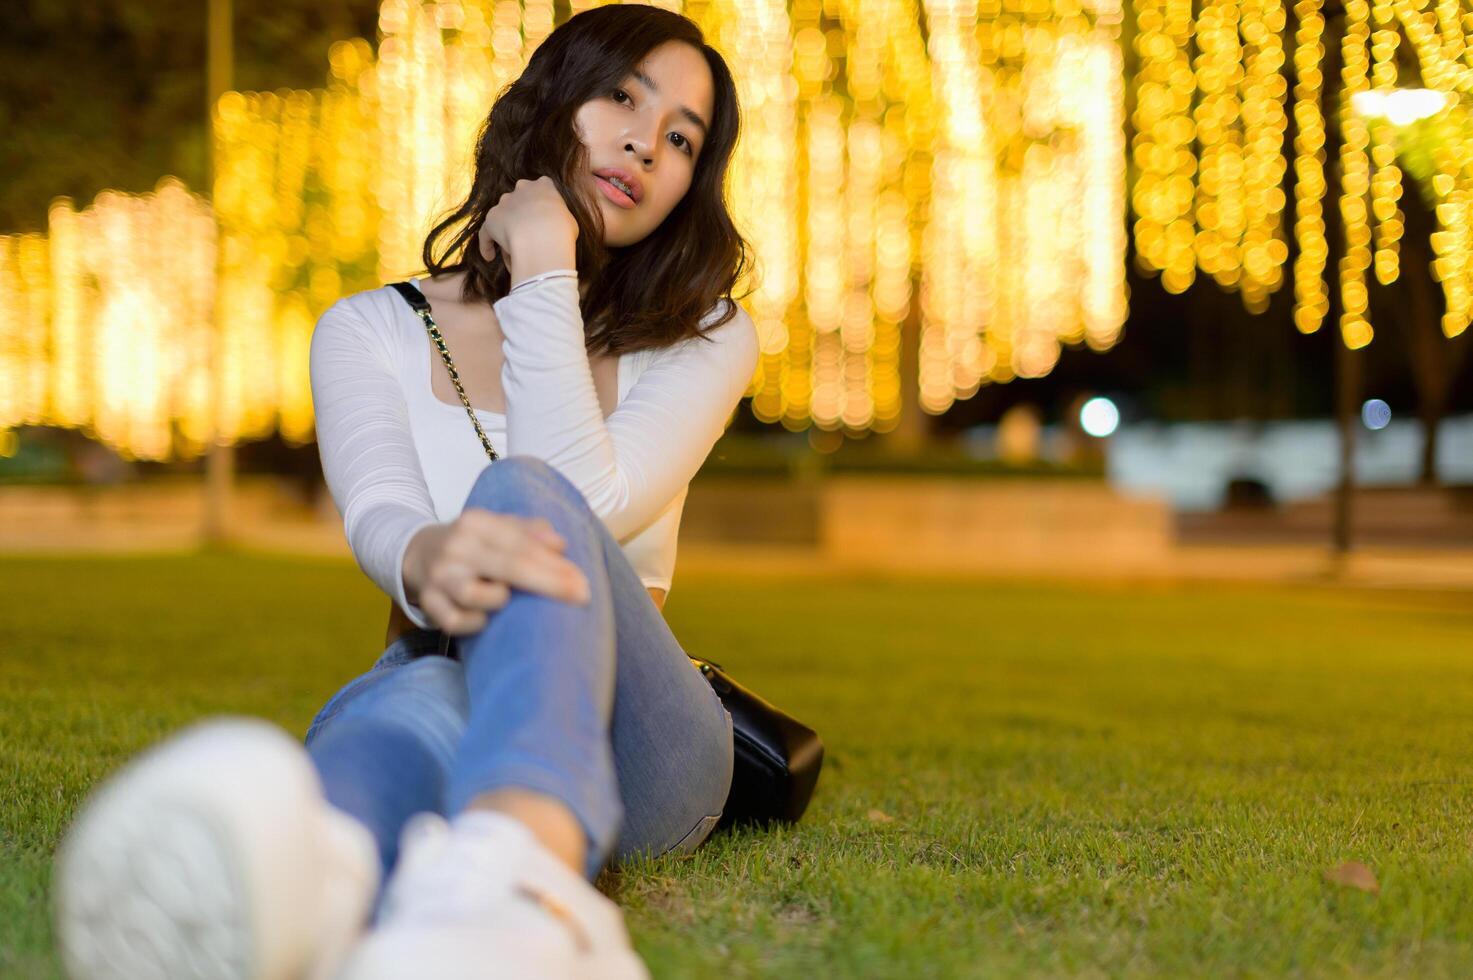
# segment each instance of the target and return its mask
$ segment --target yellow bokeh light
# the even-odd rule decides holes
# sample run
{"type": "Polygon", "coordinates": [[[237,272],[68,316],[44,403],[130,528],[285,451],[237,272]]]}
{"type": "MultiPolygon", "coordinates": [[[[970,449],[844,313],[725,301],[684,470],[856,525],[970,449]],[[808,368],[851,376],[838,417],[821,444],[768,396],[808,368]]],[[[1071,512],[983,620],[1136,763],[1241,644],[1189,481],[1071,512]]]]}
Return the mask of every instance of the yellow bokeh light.
{"type": "MultiPolygon", "coordinates": [[[[745,114],[728,196],[758,259],[745,302],[757,323],[762,355],[748,391],[754,416],[787,427],[887,431],[901,419],[903,346],[913,337],[918,408],[936,414],[985,385],[1047,374],[1067,344],[1105,350],[1117,341],[1126,315],[1124,91],[1119,0],[677,0],[662,5],[693,17],[731,64],[745,114]]],[[[210,203],[168,178],[153,195],[104,194],[81,212],[59,201],[46,234],[0,237],[0,282],[15,299],[0,316],[0,431],[31,422],[78,426],[134,458],[189,458],[203,452],[216,431],[226,442],[279,434],[295,444],[313,438],[306,355],[313,321],[337,297],[417,272],[425,231],[469,189],[471,144],[491,102],[555,25],[548,0],[384,0],[377,43],[343,39],[326,51],[325,87],[306,91],[228,92],[215,107],[216,176],[210,203]]],[[[1190,17],[1190,2],[1166,0],[1139,112],[1155,112],[1151,139],[1131,148],[1152,176],[1135,202],[1161,234],[1149,254],[1167,259],[1178,284],[1194,262],[1192,139],[1205,119],[1184,115],[1194,75],[1171,47],[1190,17]]],[[[1200,247],[1241,251],[1258,289],[1272,289],[1283,256],[1270,245],[1281,203],[1262,187],[1240,203],[1220,192],[1212,201],[1236,237],[1200,247]]],[[[1233,162],[1217,169],[1273,182],[1272,113],[1233,162]]],[[[1268,79],[1276,57],[1266,40],[1254,71],[1268,79]]],[[[1252,107],[1210,108],[1219,125],[1252,107]]],[[[1244,0],[1271,20],[1278,0],[1244,0]]]]}

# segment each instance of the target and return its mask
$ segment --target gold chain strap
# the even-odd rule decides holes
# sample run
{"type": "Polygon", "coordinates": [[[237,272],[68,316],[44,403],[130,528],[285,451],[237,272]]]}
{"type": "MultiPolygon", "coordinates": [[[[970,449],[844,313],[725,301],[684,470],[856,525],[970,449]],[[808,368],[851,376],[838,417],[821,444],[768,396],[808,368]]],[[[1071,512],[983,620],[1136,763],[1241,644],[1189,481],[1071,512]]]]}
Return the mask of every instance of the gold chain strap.
{"type": "Polygon", "coordinates": [[[489,458],[493,462],[499,458],[483,429],[465,393],[443,337],[427,308],[414,310],[425,324],[430,337],[440,354],[446,366],[453,385],[462,403],[489,458]]]}

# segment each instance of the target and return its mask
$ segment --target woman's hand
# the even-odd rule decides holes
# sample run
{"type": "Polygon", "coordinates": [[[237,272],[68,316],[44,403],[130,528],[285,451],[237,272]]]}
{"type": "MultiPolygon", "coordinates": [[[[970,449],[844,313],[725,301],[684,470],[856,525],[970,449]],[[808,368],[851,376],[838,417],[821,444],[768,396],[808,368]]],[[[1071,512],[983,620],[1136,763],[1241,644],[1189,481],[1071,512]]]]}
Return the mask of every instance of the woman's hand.
{"type": "Polygon", "coordinates": [[[584,605],[589,599],[589,583],[580,569],[561,554],[567,543],[544,518],[530,519],[469,506],[452,522],[427,526],[415,534],[406,550],[402,571],[408,600],[420,607],[435,626],[452,635],[470,634],[486,626],[488,612],[506,605],[513,587],[584,605]]]}
{"type": "Polygon", "coordinates": [[[576,260],[575,249],[579,228],[552,178],[543,175],[535,180],[519,179],[513,190],[503,194],[489,212],[478,232],[478,243],[483,256],[489,261],[496,257],[498,247],[504,255],[513,285],[520,280],[551,269],[573,268],[576,260]]]}

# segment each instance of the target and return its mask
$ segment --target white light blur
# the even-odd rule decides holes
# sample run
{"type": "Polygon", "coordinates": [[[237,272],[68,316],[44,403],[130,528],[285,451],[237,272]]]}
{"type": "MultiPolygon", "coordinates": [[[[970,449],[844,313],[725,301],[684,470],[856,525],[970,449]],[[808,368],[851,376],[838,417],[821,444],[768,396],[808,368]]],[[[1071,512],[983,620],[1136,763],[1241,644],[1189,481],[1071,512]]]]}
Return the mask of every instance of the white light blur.
{"type": "Polygon", "coordinates": [[[1363,403],[1361,415],[1363,423],[1369,430],[1380,430],[1386,428],[1392,417],[1392,413],[1388,404],[1380,399],[1369,399],[1363,403]]]}
{"type": "Polygon", "coordinates": [[[1351,100],[1356,113],[1364,118],[1385,118],[1394,125],[1404,126],[1421,119],[1432,117],[1453,103],[1452,94],[1430,89],[1417,88],[1413,89],[1395,89],[1389,92],[1370,90],[1353,94],[1351,100]]]}
{"type": "Polygon", "coordinates": [[[1118,427],[1120,419],[1119,410],[1111,400],[1102,396],[1097,396],[1086,401],[1080,411],[1080,423],[1086,433],[1097,438],[1105,438],[1114,433],[1118,427]]]}

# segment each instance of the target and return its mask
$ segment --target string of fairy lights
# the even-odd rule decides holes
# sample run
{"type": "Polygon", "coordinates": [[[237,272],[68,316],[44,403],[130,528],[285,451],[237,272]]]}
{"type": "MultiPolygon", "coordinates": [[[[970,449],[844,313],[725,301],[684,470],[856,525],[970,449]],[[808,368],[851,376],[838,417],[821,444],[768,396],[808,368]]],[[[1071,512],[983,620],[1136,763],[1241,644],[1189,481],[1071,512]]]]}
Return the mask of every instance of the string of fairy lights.
{"type": "Polygon", "coordinates": [[[1347,0],[1345,7],[1345,28],[1341,38],[1342,74],[1340,120],[1342,137],[1340,146],[1341,188],[1339,208],[1344,229],[1346,248],[1339,261],[1340,296],[1342,307],[1340,327],[1346,344],[1352,348],[1364,347],[1372,338],[1368,316],[1369,296],[1365,273],[1371,262],[1371,233],[1367,213],[1367,192],[1370,187],[1368,153],[1369,127],[1364,119],[1351,110],[1353,97],[1367,90],[1369,61],[1367,54],[1369,5],[1363,0],[1347,0]]]}
{"type": "Polygon", "coordinates": [[[185,440],[203,438],[209,417],[208,356],[210,349],[207,313],[217,230],[207,205],[175,179],[166,177],[150,195],[134,196],[104,191],[92,206],[78,213],[65,199],[55,203],[49,211],[49,234],[12,235],[0,241],[0,288],[8,297],[0,312],[0,429],[34,420],[79,429],[102,442],[146,459],[168,457],[175,427],[185,440]]]}
{"type": "Polygon", "coordinates": [[[1295,79],[1293,113],[1296,128],[1293,169],[1297,187],[1293,231],[1298,248],[1293,267],[1294,323],[1302,333],[1311,333],[1318,329],[1330,308],[1324,273],[1329,255],[1323,207],[1326,190],[1325,165],[1326,124],[1320,100],[1323,84],[1323,37],[1325,26],[1321,0],[1297,0],[1295,7],[1296,22],[1294,55],[1295,79]]]}
{"type": "MultiPolygon", "coordinates": [[[[1126,234],[1133,234],[1138,269],[1180,293],[1202,272],[1258,313],[1282,285],[1294,236],[1293,322],[1313,333],[1328,315],[1324,90],[1325,14],[1314,0],[1132,0],[1134,66],[1126,78],[1120,0],[661,0],[696,20],[733,66],[745,117],[728,196],[758,259],[745,303],[758,327],[762,355],[748,391],[754,416],[789,428],[887,432],[900,422],[908,363],[919,409],[936,415],[986,385],[1049,374],[1066,344],[1105,350],[1117,342],[1127,309],[1126,234]],[[1293,222],[1286,222],[1286,176],[1292,169],[1293,222]]],[[[469,152],[488,105],[560,19],[592,5],[591,0],[384,0],[377,43],[344,39],[329,49],[326,85],[309,91],[227,92],[216,108],[217,179],[209,201],[168,177],[149,195],[102,194],[84,210],[58,199],[45,234],[0,236],[0,285],[13,300],[0,310],[0,432],[29,422],[78,427],[133,458],[189,458],[205,451],[217,417],[225,440],[313,438],[307,353],[314,319],[338,297],[416,272],[427,227],[469,189],[469,152]]],[[[1391,98],[1397,85],[1397,50],[1405,37],[1426,87],[1448,95],[1446,137],[1432,146],[1437,227],[1430,244],[1447,302],[1446,335],[1466,330],[1473,304],[1473,154],[1458,93],[1473,92],[1473,67],[1462,0],[1347,0],[1337,112],[1342,133],[1337,204],[1347,237],[1339,261],[1340,332],[1349,347],[1371,342],[1367,273],[1388,284],[1400,276],[1402,128],[1393,115],[1360,113],[1355,98],[1391,98]]]]}
{"type": "MultiPolygon", "coordinates": [[[[1137,70],[1131,158],[1137,169],[1131,200],[1137,261],[1172,293],[1186,290],[1200,268],[1224,288],[1238,290],[1246,309],[1260,313],[1279,286],[1290,249],[1281,229],[1285,160],[1292,154],[1294,182],[1293,321],[1304,334],[1318,331],[1331,308],[1325,274],[1331,251],[1324,222],[1326,121],[1323,112],[1326,23],[1321,0],[1294,2],[1293,92],[1279,67],[1284,61],[1285,10],[1274,0],[1203,0],[1194,22],[1190,0],[1135,0],[1137,70]],[[1297,128],[1291,149],[1284,144],[1290,112],[1297,128]]],[[[1467,54],[1473,12],[1454,0],[1358,0],[1346,0],[1335,111],[1340,128],[1338,210],[1345,236],[1338,263],[1341,338],[1352,349],[1371,343],[1368,272],[1383,286],[1398,280],[1405,217],[1399,205],[1404,185],[1400,156],[1408,123],[1387,108],[1399,94],[1397,50],[1405,39],[1414,53],[1423,86],[1440,98],[1433,110],[1447,119],[1431,149],[1435,167],[1430,182],[1436,195],[1433,274],[1445,293],[1444,335],[1454,337],[1466,330],[1473,305],[1469,229],[1473,168],[1464,93],[1473,93],[1473,69],[1467,54]],[[1366,94],[1377,97],[1377,112],[1356,108],[1366,94]]]]}
{"type": "MultiPolygon", "coordinates": [[[[1442,129],[1444,138],[1433,146],[1435,169],[1430,179],[1437,198],[1435,213],[1439,230],[1431,234],[1434,275],[1443,285],[1446,302],[1442,328],[1448,338],[1462,334],[1473,315],[1473,251],[1469,228],[1473,205],[1473,148],[1468,129],[1470,122],[1468,107],[1459,99],[1450,99],[1446,111],[1450,124],[1442,129]]],[[[1416,54],[1424,85],[1437,92],[1462,94],[1473,91],[1473,68],[1469,68],[1466,20],[1458,0],[1437,0],[1434,12],[1426,11],[1426,0],[1396,0],[1392,7],[1416,54]]]]}
{"type": "Polygon", "coordinates": [[[930,202],[919,256],[923,317],[920,340],[920,402],[925,411],[938,412],[987,383],[1045,376],[1056,365],[1063,342],[1106,349],[1116,341],[1125,316],[1123,82],[1118,34],[1122,10],[1108,1],[1088,6],[1065,0],[1046,5],[1020,0],[978,3],[973,0],[930,0],[925,4],[933,92],[946,94],[936,105],[930,202]]]}

